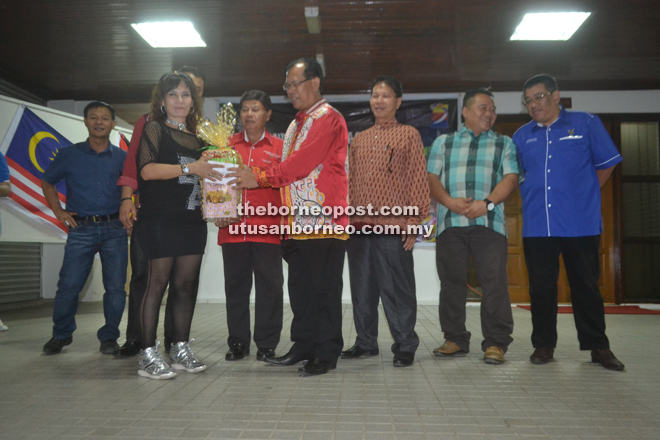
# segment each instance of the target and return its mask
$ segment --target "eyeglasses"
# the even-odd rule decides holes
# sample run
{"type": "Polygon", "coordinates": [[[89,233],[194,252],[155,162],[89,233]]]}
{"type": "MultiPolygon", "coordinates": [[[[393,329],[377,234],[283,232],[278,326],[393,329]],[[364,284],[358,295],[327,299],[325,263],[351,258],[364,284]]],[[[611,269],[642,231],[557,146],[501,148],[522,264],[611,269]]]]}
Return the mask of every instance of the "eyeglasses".
{"type": "Polygon", "coordinates": [[[539,95],[537,95],[531,98],[526,99],[522,101],[522,104],[527,107],[528,106],[533,102],[539,102],[545,97],[552,94],[552,92],[547,92],[547,93],[539,95]]]}
{"type": "Polygon", "coordinates": [[[307,81],[314,79],[315,78],[308,78],[302,81],[294,81],[290,83],[284,83],[282,87],[284,91],[288,91],[290,89],[294,89],[298,88],[301,84],[307,81]]]}

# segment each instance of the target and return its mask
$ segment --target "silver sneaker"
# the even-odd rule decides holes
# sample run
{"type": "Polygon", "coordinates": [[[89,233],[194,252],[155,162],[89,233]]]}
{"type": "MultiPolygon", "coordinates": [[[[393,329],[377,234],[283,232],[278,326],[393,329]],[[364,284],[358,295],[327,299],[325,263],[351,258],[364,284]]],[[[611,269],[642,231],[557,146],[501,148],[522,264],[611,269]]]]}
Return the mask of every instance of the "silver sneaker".
{"type": "Polygon", "coordinates": [[[174,378],[177,374],[164,360],[158,350],[159,343],[158,341],[156,346],[140,350],[138,357],[138,376],[147,377],[153,379],[169,379],[174,378]]]}
{"type": "Polygon", "coordinates": [[[181,342],[171,345],[170,353],[169,354],[172,361],[172,368],[179,370],[184,370],[190,373],[196,373],[206,370],[207,366],[196,359],[190,348],[190,344],[195,340],[193,338],[188,342],[181,342]]]}

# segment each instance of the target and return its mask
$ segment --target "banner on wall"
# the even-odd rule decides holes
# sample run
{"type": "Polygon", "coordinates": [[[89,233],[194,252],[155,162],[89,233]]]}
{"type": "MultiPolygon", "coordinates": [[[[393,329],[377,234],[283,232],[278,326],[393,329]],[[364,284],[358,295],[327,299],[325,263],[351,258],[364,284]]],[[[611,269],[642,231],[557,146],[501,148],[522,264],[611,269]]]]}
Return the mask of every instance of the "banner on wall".
{"type": "MultiPolygon", "coordinates": [[[[21,105],[18,109],[3,141],[0,145],[0,150],[6,157],[10,173],[10,182],[12,186],[12,191],[9,197],[0,202],[7,207],[27,218],[44,231],[51,233],[63,239],[67,238],[67,227],[57,219],[47,203],[41,188],[41,179],[46,169],[60,149],[73,144],[41,119],[28,108],[21,105]]],[[[58,196],[62,203],[66,203],[66,191],[64,181],[56,185],[58,196]]]]}
{"type": "MultiPolygon", "coordinates": [[[[409,100],[403,101],[396,114],[397,121],[403,124],[410,125],[418,129],[421,135],[427,158],[435,138],[443,134],[458,130],[458,99],[426,99],[424,100],[409,100]]],[[[356,134],[374,125],[374,119],[368,101],[341,102],[333,102],[327,101],[340,112],[346,120],[349,133],[349,143],[356,134]]],[[[267,126],[268,131],[279,138],[283,138],[286,130],[297,112],[291,104],[273,104],[273,112],[267,126]]],[[[433,232],[430,239],[424,239],[418,236],[418,243],[433,243],[435,239],[437,212],[437,204],[432,201],[430,214],[422,224],[433,226],[433,232]]]]}

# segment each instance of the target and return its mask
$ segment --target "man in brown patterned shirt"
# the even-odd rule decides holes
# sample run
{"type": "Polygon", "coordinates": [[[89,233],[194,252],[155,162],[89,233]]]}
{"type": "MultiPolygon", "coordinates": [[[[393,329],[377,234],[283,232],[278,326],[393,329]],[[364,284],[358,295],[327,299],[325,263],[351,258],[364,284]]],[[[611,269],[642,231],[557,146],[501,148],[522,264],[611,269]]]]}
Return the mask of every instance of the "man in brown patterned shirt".
{"type": "Polygon", "coordinates": [[[357,135],[352,142],[349,153],[349,201],[359,214],[351,217],[350,222],[357,229],[347,243],[354,319],[357,336],[355,345],[342,353],[342,359],[348,359],[378,355],[378,303],[380,297],[394,342],[392,348],[394,367],[411,366],[420,340],[414,330],[417,307],[412,249],[417,237],[416,233],[408,234],[408,226],[419,226],[429,213],[430,199],[423,144],[419,132],[413,127],[400,124],[395,119],[395,112],[401,104],[402,86],[396,78],[381,75],[374,82],[370,103],[375,119],[375,125],[357,135]],[[376,234],[384,225],[398,227],[399,231],[395,233],[376,234]],[[361,215],[359,207],[370,206],[374,215],[361,215]],[[399,208],[417,208],[415,213],[399,212],[399,208]]]}

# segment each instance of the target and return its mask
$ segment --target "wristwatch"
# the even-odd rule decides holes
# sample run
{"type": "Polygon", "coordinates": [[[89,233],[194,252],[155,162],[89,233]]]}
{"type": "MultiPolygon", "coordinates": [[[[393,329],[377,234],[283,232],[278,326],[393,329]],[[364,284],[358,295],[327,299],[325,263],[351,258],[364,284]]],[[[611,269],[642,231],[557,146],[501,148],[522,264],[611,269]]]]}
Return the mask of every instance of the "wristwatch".
{"type": "Polygon", "coordinates": [[[487,211],[491,212],[492,211],[494,210],[496,205],[491,201],[487,198],[486,197],[483,201],[487,203],[487,211]]]}
{"type": "Polygon", "coordinates": [[[189,175],[190,171],[189,166],[186,164],[181,164],[182,173],[185,175],[189,175]]]}

